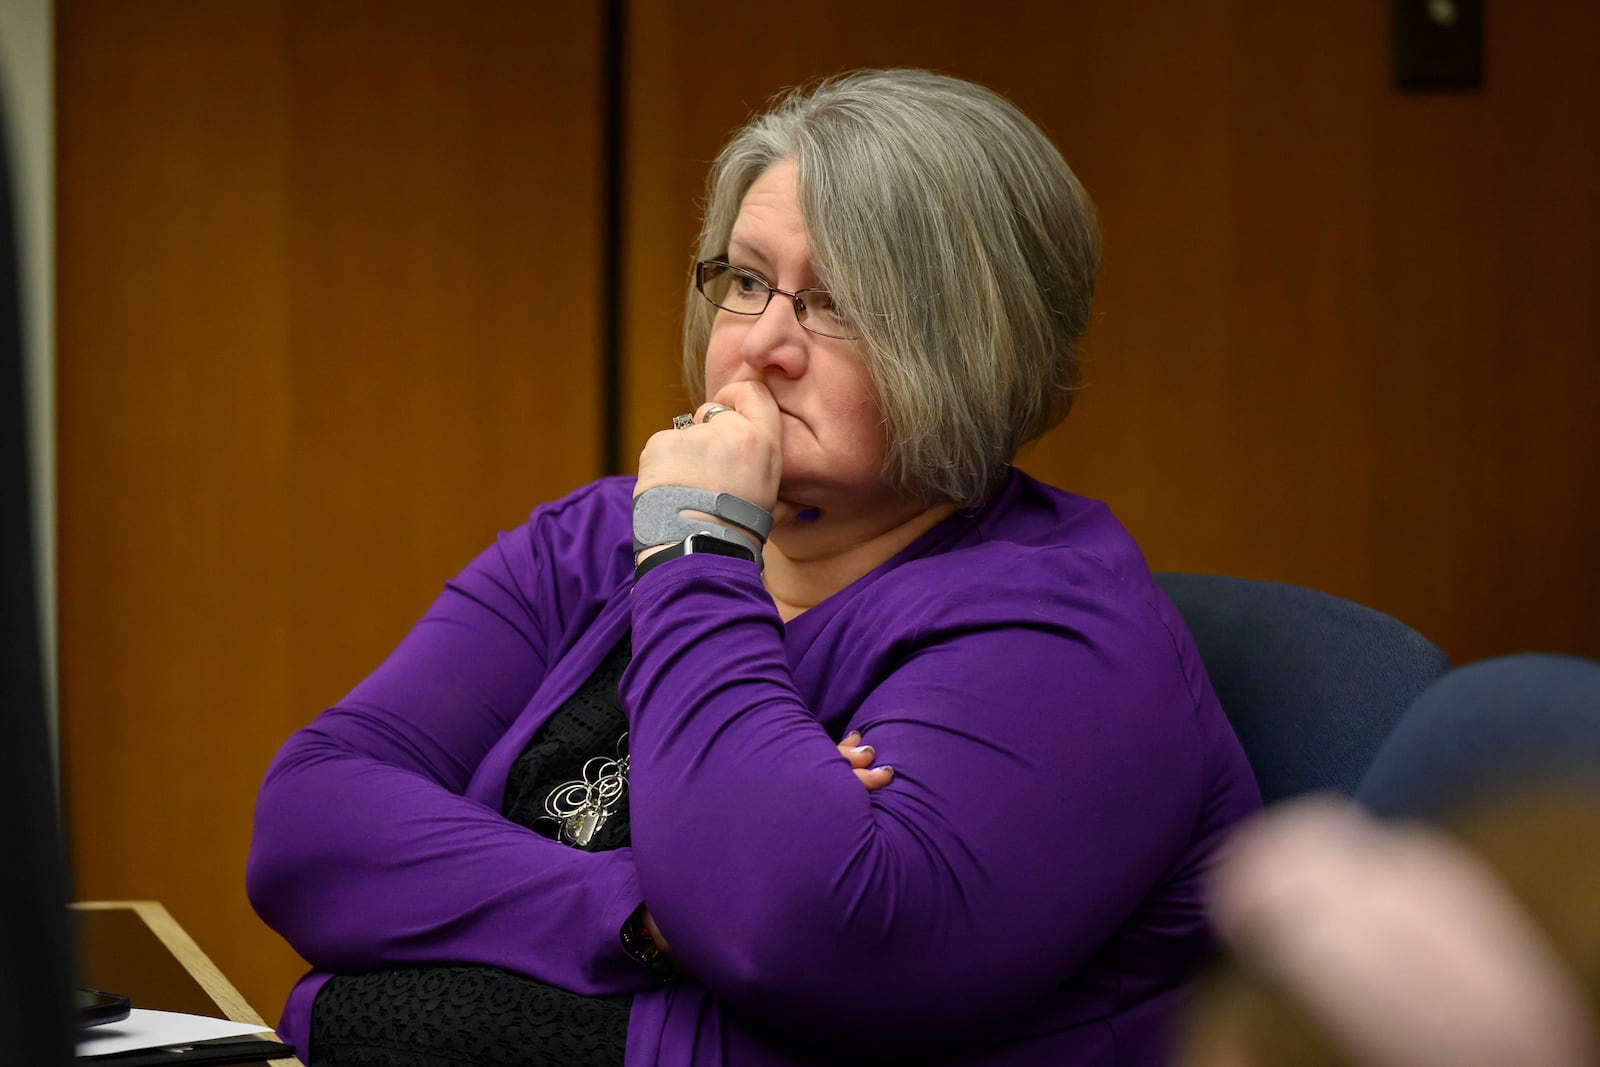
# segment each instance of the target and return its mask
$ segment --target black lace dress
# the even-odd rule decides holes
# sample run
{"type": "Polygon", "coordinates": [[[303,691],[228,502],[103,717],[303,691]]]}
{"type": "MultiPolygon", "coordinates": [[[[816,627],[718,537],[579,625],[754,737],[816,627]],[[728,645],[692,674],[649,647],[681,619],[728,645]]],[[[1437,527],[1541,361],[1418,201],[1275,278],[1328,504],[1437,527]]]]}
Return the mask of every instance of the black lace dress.
{"type": "MultiPolygon", "coordinates": [[[[490,966],[457,964],[391,968],[330,979],[315,998],[311,1030],[311,1067],[621,1067],[631,996],[585,997],[490,966]]],[[[583,777],[584,765],[596,757],[613,759],[624,753],[626,724],[616,689],[632,652],[626,637],[571,699],[537,732],[509,772],[502,812],[507,818],[553,839],[561,835],[561,825],[546,812],[546,800],[563,785],[583,777]]],[[[593,852],[623,847],[629,843],[628,809],[624,799],[583,845],[573,845],[593,852]]]]}

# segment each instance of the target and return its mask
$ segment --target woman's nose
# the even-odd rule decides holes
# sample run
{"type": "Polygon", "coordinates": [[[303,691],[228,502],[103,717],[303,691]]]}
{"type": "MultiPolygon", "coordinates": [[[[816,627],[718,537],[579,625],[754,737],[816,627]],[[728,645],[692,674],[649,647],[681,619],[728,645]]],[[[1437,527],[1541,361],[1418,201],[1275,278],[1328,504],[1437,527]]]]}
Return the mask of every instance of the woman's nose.
{"type": "Polygon", "coordinates": [[[806,367],[809,334],[799,323],[793,298],[775,292],[766,308],[753,322],[744,339],[743,354],[746,362],[761,371],[775,370],[789,377],[798,377],[806,367]]]}

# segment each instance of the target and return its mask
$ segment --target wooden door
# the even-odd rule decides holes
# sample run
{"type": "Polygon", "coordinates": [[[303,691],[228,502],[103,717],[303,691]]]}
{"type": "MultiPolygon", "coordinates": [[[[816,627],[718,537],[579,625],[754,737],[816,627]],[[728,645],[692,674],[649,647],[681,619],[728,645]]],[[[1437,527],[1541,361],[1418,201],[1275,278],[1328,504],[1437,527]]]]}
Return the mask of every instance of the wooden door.
{"type": "Polygon", "coordinates": [[[599,474],[599,20],[590,6],[428,2],[69,0],[58,5],[59,378],[61,717],[78,897],[160,899],[255,1005],[272,1018],[302,964],[252,914],[242,889],[254,796],[267,762],[285,736],[340,696],[382,658],[456,570],[535,505],[599,474]]]}

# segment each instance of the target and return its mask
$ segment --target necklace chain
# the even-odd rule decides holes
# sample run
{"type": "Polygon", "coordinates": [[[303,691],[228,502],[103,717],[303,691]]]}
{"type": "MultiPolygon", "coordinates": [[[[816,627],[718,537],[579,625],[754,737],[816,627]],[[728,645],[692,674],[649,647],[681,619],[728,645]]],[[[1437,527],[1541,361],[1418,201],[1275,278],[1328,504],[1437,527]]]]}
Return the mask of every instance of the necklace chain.
{"type": "Polygon", "coordinates": [[[547,815],[558,822],[562,840],[575,847],[586,847],[607,821],[618,809],[626,794],[629,759],[627,751],[627,732],[618,738],[616,759],[600,756],[591,758],[582,767],[579,778],[561,784],[547,797],[544,807],[547,815]]]}

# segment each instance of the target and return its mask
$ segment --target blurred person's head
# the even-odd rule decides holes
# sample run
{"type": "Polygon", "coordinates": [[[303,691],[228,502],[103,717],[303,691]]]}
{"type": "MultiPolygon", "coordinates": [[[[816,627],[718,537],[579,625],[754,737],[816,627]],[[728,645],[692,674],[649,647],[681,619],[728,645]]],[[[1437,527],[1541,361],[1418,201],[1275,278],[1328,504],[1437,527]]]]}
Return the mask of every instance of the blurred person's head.
{"type": "Polygon", "coordinates": [[[1509,802],[1462,820],[1458,836],[1415,825],[1379,823],[1352,808],[1319,799],[1276,809],[1237,834],[1221,857],[1213,878],[1213,915],[1232,958],[1208,977],[1196,997],[1184,1050],[1184,1067],[1503,1067],[1508,1064],[1571,1067],[1596,1063],[1596,996],[1600,974],[1600,880],[1593,842],[1600,840],[1600,806],[1591,797],[1545,797],[1509,802]]]}

